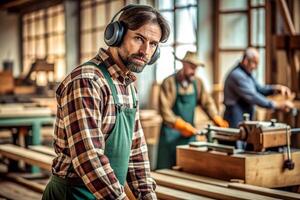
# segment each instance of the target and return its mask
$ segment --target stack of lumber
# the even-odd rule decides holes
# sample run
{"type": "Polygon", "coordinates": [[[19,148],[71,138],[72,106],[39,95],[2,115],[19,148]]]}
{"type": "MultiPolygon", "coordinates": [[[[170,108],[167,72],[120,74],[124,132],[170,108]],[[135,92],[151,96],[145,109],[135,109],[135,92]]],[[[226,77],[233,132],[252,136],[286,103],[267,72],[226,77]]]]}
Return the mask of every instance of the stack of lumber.
{"type": "MultiPolygon", "coordinates": [[[[279,199],[294,199],[292,200],[300,199],[300,195],[299,194],[261,187],[240,183],[235,183],[201,176],[195,175],[189,173],[172,170],[164,169],[150,173],[155,180],[159,187],[161,186],[174,189],[179,192],[181,191],[189,193],[189,194],[198,195],[198,197],[204,197],[210,199],[246,199],[252,200],[254,199],[258,200],[279,199]]],[[[194,199],[187,196],[176,196],[178,197],[173,199],[194,199]]],[[[161,198],[160,194],[158,192],[158,197],[161,198]]]]}

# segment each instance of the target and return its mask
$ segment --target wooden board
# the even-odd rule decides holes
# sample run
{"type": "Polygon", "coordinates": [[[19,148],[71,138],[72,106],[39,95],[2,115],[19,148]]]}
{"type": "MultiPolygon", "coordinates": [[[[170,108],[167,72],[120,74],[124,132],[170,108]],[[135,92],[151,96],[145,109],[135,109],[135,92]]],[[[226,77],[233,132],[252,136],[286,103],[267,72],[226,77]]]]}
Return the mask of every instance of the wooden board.
{"type": "Polygon", "coordinates": [[[245,183],[253,185],[271,188],[298,185],[300,184],[300,151],[294,152],[292,154],[292,159],[295,163],[295,170],[283,170],[283,163],[286,158],[282,153],[276,153],[263,155],[249,154],[241,154],[227,155],[215,152],[210,152],[202,151],[196,148],[191,148],[186,145],[177,147],[177,163],[176,165],[181,167],[183,171],[196,174],[229,181],[231,179],[240,179],[245,181],[245,183]]]}
{"type": "Polygon", "coordinates": [[[210,178],[192,174],[184,172],[174,170],[166,169],[162,169],[164,170],[160,170],[154,171],[157,173],[171,176],[176,177],[182,178],[187,180],[191,180],[203,183],[224,187],[232,188],[257,194],[261,194],[266,196],[278,198],[283,199],[299,200],[300,199],[300,195],[295,193],[283,191],[272,189],[246,184],[227,182],[229,181],[224,181],[217,179],[210,178]]]}
{"type": "Polygon", "coordinates": [[[162,186],[158,185],[156,188],[156,192],[158,199],[163,200],[212,200],[212,198],[210,198],[193,194],[187,192],[181,191],[175,189],[169,188],[162,186]]]}
{"type": "Polygon", "coordinates": [[[202,195],[206,197],[227,200],[235,200],[239,199],[240,200],[245,199],[254,200],[252,199],[259,200],[263,200],[276,199],[278,198],[267,197],[267,196],[255,194],[248,192],[241,191],[233,189],[220,187],[189,180],[187,180],[179,178],[152,172],[151,174],[152,178],[154,178],[158,185],[160,185],[171,188],[199,195],[202,195]]]}
{"type": "Polygon", "coordinates": [[[22,160],[26,163],[32,165],[37,166],[41,168],[46,170],[51,171],[51,168],[53,157],[54,156],[44,155],[40,153],[34,152],[30,150],[24,148],[9,144],[2,144],[4,145],[0,145],[0,154],[4,156],[5,157],[15,160],[22,160]]]}
{"type": "Polygon", "coordinates": [[[18,104],[1,104],[0,107],[0,118],[7,118],[26,117],[35,117],[48,116],[52,116],[52,112],[49,108],[45,107],[33,107],[35,106],[29,107],[24,106],[26,105],[18,104]]]}
{"type": "Polygon", "coordinates": [[[217,179],[215,179],[207,177],[196,175],[184,172],[173,170],[167,169],[164,169],[160,170],[156,170],[155,172],[157,173],[171,176],[185,179],[199,182],[214,185],[224,187],[228,187],[229,182],[217,179]]]}
{"type": "Polygon", "coordinates": [[[55,153],[53,148],[41,145],[35,145],[33,146],[29,146],[29,150],[30,149],[34,151],[42,153],[48,155],[52,156],[56,156],[56,153],[55,153]]]}
{"type": "Polygon", "coordinates": [[[234,183],[230,183],[228,186],[229,188],[233,188],[244,191],[253,192],[257,194],[260,194],[272,197],[274,197],[286,200],[300,200],[300,194],[292,193],[293,192],[288,192],[277,190],[255,186],[247,184],[234,183]]]}
{"type": "Polygon", "coordinates": [[[19,184],[8,181],[0,181],[0,197],[11,200],[39,200],[42,198],[42,194],[37,192],[35,192],[19,184]]]}

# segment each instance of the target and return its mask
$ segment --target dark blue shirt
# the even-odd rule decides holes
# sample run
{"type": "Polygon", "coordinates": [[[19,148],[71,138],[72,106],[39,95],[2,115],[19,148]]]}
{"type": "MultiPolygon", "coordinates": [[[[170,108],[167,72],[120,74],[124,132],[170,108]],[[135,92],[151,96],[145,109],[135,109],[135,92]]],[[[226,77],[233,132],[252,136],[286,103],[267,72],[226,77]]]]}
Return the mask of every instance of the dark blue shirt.
{"type": "Polygon", "coordinates": [[[224,90],[224,103],[226,108],[225,110],[224,117],[229,123],[230,127],[237,127],[238,123],[242,121],[244,113],[250,113],[250,119],[252,119],[254,112],[254,106],[257,105],[261,107],[268,108],[274,108],[273,102],[269,100],[264,96],[270,95],[274,93],[274,88],[270,85],[262,86],[254,79],[252,75],[245,70],[241,65],[236,66],[228,75],[225,81],[224,90]]]}

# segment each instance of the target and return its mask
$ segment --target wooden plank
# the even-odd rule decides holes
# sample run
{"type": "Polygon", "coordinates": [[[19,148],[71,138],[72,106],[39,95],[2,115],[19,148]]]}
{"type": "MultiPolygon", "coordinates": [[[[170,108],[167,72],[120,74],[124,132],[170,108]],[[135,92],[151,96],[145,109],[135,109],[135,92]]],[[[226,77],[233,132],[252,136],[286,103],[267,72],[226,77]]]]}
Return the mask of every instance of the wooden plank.
{"type": "Polygon", "coordinates": [[[258,194],[266,195],[267,196],[274,197],[282,199],[293,200],[300,200],[300,195],[295,193],[283,191],[266,188],[255,186],[247,184],[235,183],[229,183],[228,187],[244,191],[252,192],[258,194]]]}
{"type": "Polygon", "coordinates": [[[32,145],[28,147],[30,148],[28,149],[30,149],[37,152],[52,156],[56,156],[56,153],[55,153],[53,148],[51,147],[49,147],[41,145],[32,145]]]}
{"type": "Polygon", "coordinates": [[[4,145],[0,145],[0,154],[4,156],[5,157],[15,160],[22,160],[26,163],[32,165],[37,166],[41,168],[46,170],[51,171],[51,168],[53,157],[54,156],[44,155],[40,153],[34,152],[30,150],[24,148],[9,144],[2,144],[4,145]]]}
{"type": "Polygon", "coordinates": [[[52,115],[52,111],[49,108],[45,107],[38,107],[34,106],[30,107],[27,107],[21,104],[17,104],[19,106],[15,106],[16,104],[11,105],[7,104],[9,105],[1,106],[0,107],[0,118],[8,118],[27,117],[39,117],[50,116],[52,115]]]}
{"type": "Polygon", "coordinates": [[[35,192],[21,185],[8,181],[0,181],[0,196],[10,200],[39,200],[42,198],[42,194],[37,192],[35,192]]]}
{"type": "Polygon", "coordinates": [[[233,188],[249,192],[252,192],[256,194],[261,194],[267,196],[283,199],[287,199],[298,200],[300,199],[300,195],[294,193],[283,191],[272,189],[246,184],[237,183],[233,183],[216,179],[209,178],[179,171],[167,169],[164,169],[155,171],[157,173],[171,176],[176,177],[182,178],[187,180],[191,180],[199,182],[218,186],[225,187],[233,188]]]}
{"type": "Polygon", "coordinates": [[[269,197],[262,195],[254,194],[249,192],[234,190],[236,189],[225,188],[207,184],[201,183],[195,181],[187,180],[179,178],[151,172],[152,179],[153,178],[154,178],[158,185],[163,185],[161,186],[169,187],[175,189],[180,190],[191,193],[205,196],[211,198],[221,199],[226,200],[233,200],[237,199],[241,200],[246,199],[251,200],[255,199],[258,200],[262,200],[277,199],[275,198],[269,197]]]}
{"type": "Polygon", "coordinates": [[[43,193],[43,190],[44,192],[46,186],[35,182],[33,181],[28,180],[22,177],[18,176],[14,174],[10,174],[6,175],[7,178],[17,183],[19,183],[29,188],[34,191],[41,193],[43,193]]]}
{"type": "Polygon", "coordinates": [[[157,185],[156,190],[156,192],[158,199],[165,200],[201,200],[212,200],[212,198],[210,198],[193,194],[186,192],[177,190],[170,188],[165,187],[163,186],[157,185]]]}
{"type": "Polygon", "coordinates": [[[224,187],[228,187],[228,185],[230,182],[217,179],[215,179],[207,177],[196,175],[184,172],[173,170],[167,169],[163,169],[161,170],[157,170],[154,172],[161,174],[167,175],[180,178],[184,178],[185,179],[199,182],[214,185],[224,187]]]}

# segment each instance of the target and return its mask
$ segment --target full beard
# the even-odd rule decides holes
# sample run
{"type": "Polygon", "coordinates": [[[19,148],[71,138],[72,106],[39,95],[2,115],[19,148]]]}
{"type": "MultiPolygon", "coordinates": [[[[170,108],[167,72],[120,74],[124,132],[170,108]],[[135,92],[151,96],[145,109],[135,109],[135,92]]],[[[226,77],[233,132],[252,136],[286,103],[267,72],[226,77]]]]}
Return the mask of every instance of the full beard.
{"type": "Polygon", "coordinates": [[[123,57],[119,52],[119,56],[121,59],[126,68],[132,72],[138,73],[142,72],[148,62],[148,61],[143,54],[132,54],[127,57],[127,59],[124,55],[123,57]],[[134,61],[134,59],[139,59],[143,60],[145,64],[141,64],[134,61]]]}
{"type": "Polygon", "coordinates": [[[192,83],[195,79],[195,76],[194,75],[192,76],[185,75],[185,79],[188,83],[192,83]]]}

